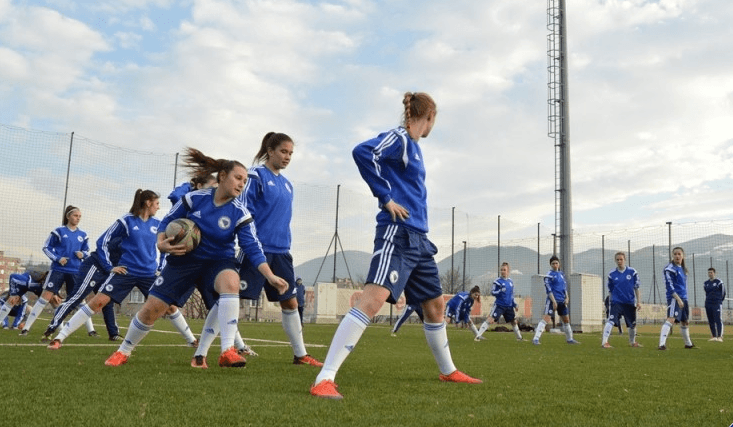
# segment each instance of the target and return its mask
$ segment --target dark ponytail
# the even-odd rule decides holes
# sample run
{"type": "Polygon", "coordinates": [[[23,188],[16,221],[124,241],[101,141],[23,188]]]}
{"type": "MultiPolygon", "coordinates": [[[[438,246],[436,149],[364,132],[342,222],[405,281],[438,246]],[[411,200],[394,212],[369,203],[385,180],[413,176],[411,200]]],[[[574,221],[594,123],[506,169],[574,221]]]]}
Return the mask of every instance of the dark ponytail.
{"type": "Polygon", "coordinates": [[[281,143],[286,142],[293,142],[291,138],[287,134],[281,133],[272,132],[268,132],[263,138],[260,149],[254,158],[253,163],[263,163],[267,161],[269,157],[268,152],[270,150],[275,150],[281,143]]]}

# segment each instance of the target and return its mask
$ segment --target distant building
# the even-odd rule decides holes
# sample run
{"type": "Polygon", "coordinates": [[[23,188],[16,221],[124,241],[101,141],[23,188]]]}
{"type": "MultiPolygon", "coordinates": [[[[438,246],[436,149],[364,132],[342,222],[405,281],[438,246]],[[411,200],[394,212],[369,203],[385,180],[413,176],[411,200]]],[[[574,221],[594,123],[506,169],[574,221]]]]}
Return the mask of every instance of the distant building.
{"type": "Polygon", "coordinates": [[[9,278],[11,274],[22,273],[26,270],[22,265],[21,267],[21,262],[20,258],[11,257],[7,257],[4,255],[4,251],[0,251],[0,293],[5,291],[9,289],[9,278]]]}

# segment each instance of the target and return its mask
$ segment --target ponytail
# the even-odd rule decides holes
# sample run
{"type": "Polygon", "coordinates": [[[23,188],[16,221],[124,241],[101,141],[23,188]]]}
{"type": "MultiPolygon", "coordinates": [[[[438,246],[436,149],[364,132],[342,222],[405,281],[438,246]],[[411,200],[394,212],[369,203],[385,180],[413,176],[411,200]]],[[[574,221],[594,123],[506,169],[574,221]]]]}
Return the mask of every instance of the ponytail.
{"type": "Polygon", "coordinates": [[[263,138],[260,149],[254,158],[253,163],[262,163],[266,162],[269,158],[268,150],[275,150],[281,143],[286,142],[292,142],[292,140],[287,134],[281,133],[272,132],[268,132],[263,138]]]}
{"type": "Polygon", "coordinates": [[[150,200],[155,200],[159,198],[158,194],[151,190],[147,190],[137,189],[134,198],[134,200],[129,212],[130,213],[136,216],[140,216],[145,208],[146,202],[150,200]]]}

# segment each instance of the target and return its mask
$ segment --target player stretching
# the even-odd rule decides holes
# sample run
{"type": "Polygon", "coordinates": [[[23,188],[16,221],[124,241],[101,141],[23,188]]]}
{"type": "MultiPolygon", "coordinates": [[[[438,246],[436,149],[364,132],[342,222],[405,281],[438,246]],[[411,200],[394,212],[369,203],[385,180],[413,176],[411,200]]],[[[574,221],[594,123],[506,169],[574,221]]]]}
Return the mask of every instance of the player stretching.
{"type": "Polygon", "coordinates": [[[610,313],[603,331],[602,344],[602,348],[609,348],[613,347],[607,342],[615,324],[618,327],[620,323],[620,317],[623,316],[628,330],[630,347],[643,347],[636,340],[636,316],[637,310],[641,310],[641,302],[639,287],[639,278],[637,273],[633,268],[626,266],[626,260],[624,252],[617,252],[615,255],[616,268],[608,274],[607,284],[609,292],[610,305],[610,313]]]}
{"type": "Polygon", "coordinates": [[[545,277],[544,280],[547,296],[544,312],[544,316],[537,326],[532,343],[539,346],[541,336],[544,331],[546,325],[550,322],[551,316],[554,312],[560,315],[564,326],[567,344],[581,344],[573,338],[572,328],[570,324],[569,309],[568,310],[569,299],[566,287],[566,281],[560,267],[559,257],[553,255],[550,259],[550,263],[551,269],[545,277]]]}
{"type": "Polygon", "coordinates": [[[482,324],[475,339],[477,342],[481,339],[484,332],[488,329],[490,325],[497,322],[502,315],[506,322],[511,324],[516,337],[518,341],[523,341],[522,337],[515,314],[518,309],[516,302],[514,300],[514,286],[513,281],[509,278],[510,268],[509,263],[503,262],[500,268],[500,277],[493,282],[493,287],[491,293],[496,298],[493,306],[487,319],[482,324]]]}
{"type": "Polygon", "coordinates": [[[437,112],[435,103],[427,93],[408,93],[404,94],[404,125],[360,144],[353,150],[353,156],[362,176],[379,202],[380,211],[377,216],[377,225],[374,252],[362,295],[357,305],[348,312],[337,328],[322,368],[310,390],[311,394],[322,398],[339,399],[343,397],[338,391],[334,379],[341,365],[357,344],[367,326],[386,301],[395,303],[404,290],[408,304],[422,304],[425,318],[424,328],[426,339],[438,365],[441,381],[475,383],[483,382],[457,370],[451,357],[444,318],[444,303],[437,265],[434,258],[438,248],[428,240],[426,176],[425,166],[418,139],[428,136],[434,124],[437,112]]]}

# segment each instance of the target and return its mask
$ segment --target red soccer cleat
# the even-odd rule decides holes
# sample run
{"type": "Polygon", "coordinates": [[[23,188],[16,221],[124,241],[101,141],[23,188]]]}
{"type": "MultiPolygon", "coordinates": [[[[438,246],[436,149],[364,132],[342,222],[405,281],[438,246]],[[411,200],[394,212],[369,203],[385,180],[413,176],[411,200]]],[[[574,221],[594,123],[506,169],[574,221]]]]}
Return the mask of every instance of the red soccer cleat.
{"type": "Polygon", "coordinates": [[[483,381],[479,379],[471,377],[457,370],[448,375],[443,375],[442,373],[439,377],[441,381],[448,382],[464,383],[473,384],[481,384],[483,381]]]}
{"type": "Polygon", "coordinates": [[[317,384],[313,384],[310,389],[310,394],[314,396],[327,399],[339,400],[344,398],[337,390],[337,385],[331,380],[323,380],[317,384]]]}
{"type": "Polygon", "coordinates": [[[219,367],[244,367],[246,364],[246,360],[243,356],[239,355],[234,347],[230,347],[230,348],[221,354],[219,360],[219,367]]]}
{"type": "Polygon", "coordinates": [[[129,356],[119,351],[115,351],[105,362],[105,366],[110,366],[117,367],[126,364],[128,360],[129,356]]]}
{"type": "Polygon", "coordinates": [[[205,356],[194,356],[192,359],[191,363],[191,367],[202,369],[208,369],[207,361],[205,356]]]}
{"type": "Polygon", "coordinates": [[[318,367],[322,367],[323,365],[324,364],[311,356],[307,354],[304,356],[300,357],[294,356],[293,363],[294,364],[298,365],[299,364],[305,364],[318,367]]]}

